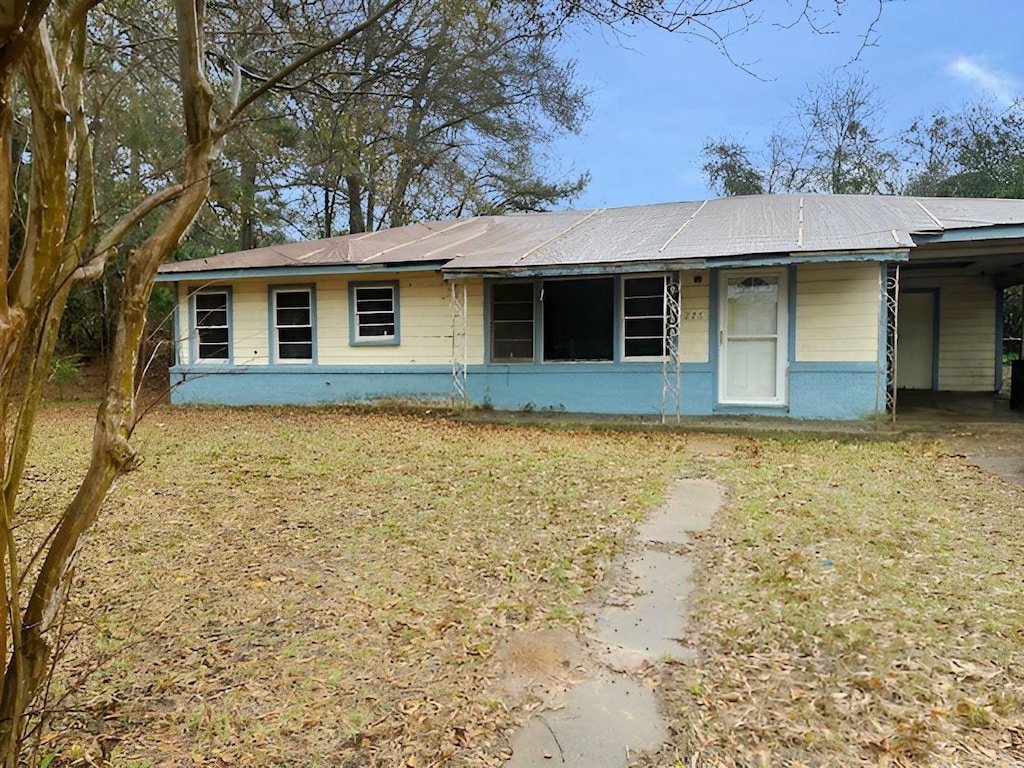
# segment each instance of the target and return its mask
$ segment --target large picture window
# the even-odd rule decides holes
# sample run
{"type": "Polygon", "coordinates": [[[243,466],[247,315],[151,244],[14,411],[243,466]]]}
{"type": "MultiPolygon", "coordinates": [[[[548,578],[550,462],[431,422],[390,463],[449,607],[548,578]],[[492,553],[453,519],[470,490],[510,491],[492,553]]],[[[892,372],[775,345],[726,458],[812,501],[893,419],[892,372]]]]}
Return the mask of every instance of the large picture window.
{"type": "Polygon", "coordinates": [[[623,278],[623,357],[628,358],[662,358],[665,354],[664,326],[665,322],[665,277],[661,275],[623,278]]]}
{"type": "Polygon", "coordinates": [[[195,353],[198,360],[229,360],[230,353],[229,299],[227,291],[202,291],[193,295],[193,325],[196,335],[195,353]]]}
{"type": "Polygon", "coordinates": [[[498,283],[493,285],[491,291],[491,358],[492,362],[534,362],[534,288],[532,280],[514,283],[498,283]]]}
{"type": "Polygon", "coordinates": [[[398,344],[398,283],[376,284],[365,284],[351,283],[350,288],[350,344],[398,344]]]}
{"type": "Polygon", "coordinates": [[[544,361],[609,361],[613,359],[614,338],[614,278],[550,280],[543,282],[542,297],[544,332],[544,361]]]}
{"type": "Polygon", "coordinates": [[[278,288],[272,290],[272,303],[274,343],[277,362],[311,362],[313,358],[313,302],[311,289],[278,288]]]}

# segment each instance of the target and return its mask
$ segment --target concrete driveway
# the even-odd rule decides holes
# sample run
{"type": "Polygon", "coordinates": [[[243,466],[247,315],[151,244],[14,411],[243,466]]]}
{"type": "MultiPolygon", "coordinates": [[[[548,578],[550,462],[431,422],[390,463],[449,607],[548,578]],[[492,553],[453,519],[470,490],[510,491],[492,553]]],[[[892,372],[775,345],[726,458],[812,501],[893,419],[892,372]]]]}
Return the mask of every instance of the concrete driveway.
{"type": "Polygon", "coordinates": [[[939,439],[950,452],[964,456],[967,460],[1011,482],[1024,485],[1024,411],[1010,411],[1007,398],[983,394],[963,393],[915,393],[903,395],[903,402],[898,404],[897,429],[905,435],[939,439]]]}

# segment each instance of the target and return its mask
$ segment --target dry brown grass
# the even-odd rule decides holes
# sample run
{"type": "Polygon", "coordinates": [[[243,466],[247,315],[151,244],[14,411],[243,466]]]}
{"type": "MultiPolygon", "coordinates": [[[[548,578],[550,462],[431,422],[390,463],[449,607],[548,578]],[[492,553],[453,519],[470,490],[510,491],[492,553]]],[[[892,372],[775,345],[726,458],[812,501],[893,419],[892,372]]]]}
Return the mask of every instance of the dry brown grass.
{"type": "MultiPolygon", "coordinates": [[[[703,654],[699,665],[662,664],[662,689],[672,722],[673,742],[646,764],[664,766],[1013,765],[1023,759],[1024,709],[1024,521],[1020,491],[931,446],[743,439],[455,424],[439,416],[345,410],[164,408],[149,416],[136,438],[147,462],[120,482],[80,564],[69,626],[79,626],[62,664],[53,699],[86,672],[42,749],[61,748],[56,765],[96,765],[107,752],[112,766],[484,766],[501,764],[513,718],[493,695],[496,644],[516,630],[578,626],[581,606],[638,518],[661,498],[667,480],[682,473],[720,478],[729,488],[729,503],[698,544],[701,599],[692,622],[703,654]]],[[[63,406],[44,411],[27,493],[39,514],[55,509],[84,463],[90,424],[87,409],[63,406]]],[[[42,530],[42,522],[24,525],[25,537],[42,530]]]]}
{"type": "Polygon", "coordinates": [[[1020,766],[1024,758],[1024,493],[928,443],[871,444],[766,440],[753,444],[749,461],[715,468],[730,487],[730,502],[698,545],[701,598],[692,620],[704,655],[699,667],[667,666],[665,685],[673,718],[674,740],[651,764],[698,766],[1020,766]]]}
{"type": "MultiPolygon", "coordinates": [[[[583,596],[596,584],[633,524],[661,496],[667,478],[680,467],[682,438],[460,425],[438,417],[334,410],[165,409],[149,416],[135,437],[146,463],[120,482],[80,564],[71,618],[87,620],[64,658],[59,686],[106,659],[69,701],[50,744],[62,745],[62,764],[96,762],[113,747],[113,766],[176,765],[331,766],[360,765],[496,765],[506,749],[510,715],[490,693],[495,643],[513,630],[576,625],[583,596]]],[[[55,406],[44,413],[30,492],[42,511],[70,489],[69,480],[86,458],[69,453],[72,445],[88,445],[88,411],[55,406]]]]}

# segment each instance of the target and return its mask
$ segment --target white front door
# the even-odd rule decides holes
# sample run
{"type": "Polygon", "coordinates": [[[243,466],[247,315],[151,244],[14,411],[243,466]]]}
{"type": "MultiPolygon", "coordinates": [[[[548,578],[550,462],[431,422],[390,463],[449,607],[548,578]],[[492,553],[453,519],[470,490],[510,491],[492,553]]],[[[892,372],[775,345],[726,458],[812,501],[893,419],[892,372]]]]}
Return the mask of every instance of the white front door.
{"type": "Polygon", "coordinates": [[[785,375],[787,359],[787,305],[785,273],[781,271],[724,272],[721,283],[719,332],[719,400],[725,404],[754,405],[781,405],[786,403],[785,375]]]}
{"type": "Polygon", "coordinates": [[[934,353],[935,341],[935,294],[931,292],[902,292],[899,298],[897,332],[897,388],[929,390],[933,388],[934,353]]]}

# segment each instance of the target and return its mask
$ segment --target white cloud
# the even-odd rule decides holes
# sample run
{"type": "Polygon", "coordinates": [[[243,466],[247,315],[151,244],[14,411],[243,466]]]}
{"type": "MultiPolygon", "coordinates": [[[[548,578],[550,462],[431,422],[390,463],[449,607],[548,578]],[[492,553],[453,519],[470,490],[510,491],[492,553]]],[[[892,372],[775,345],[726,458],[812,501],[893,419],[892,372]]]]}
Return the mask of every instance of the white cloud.
{"type": "Polygon", "coordinates": [[[1006,72],[986,67],[967,56],[958,56],[948,62],[945,68],[947,73],[956,78],[972,85],[979,90],[991,96],[1009,107],[1020,95],[1020,85],[1015,77],[1006,72]]]}

